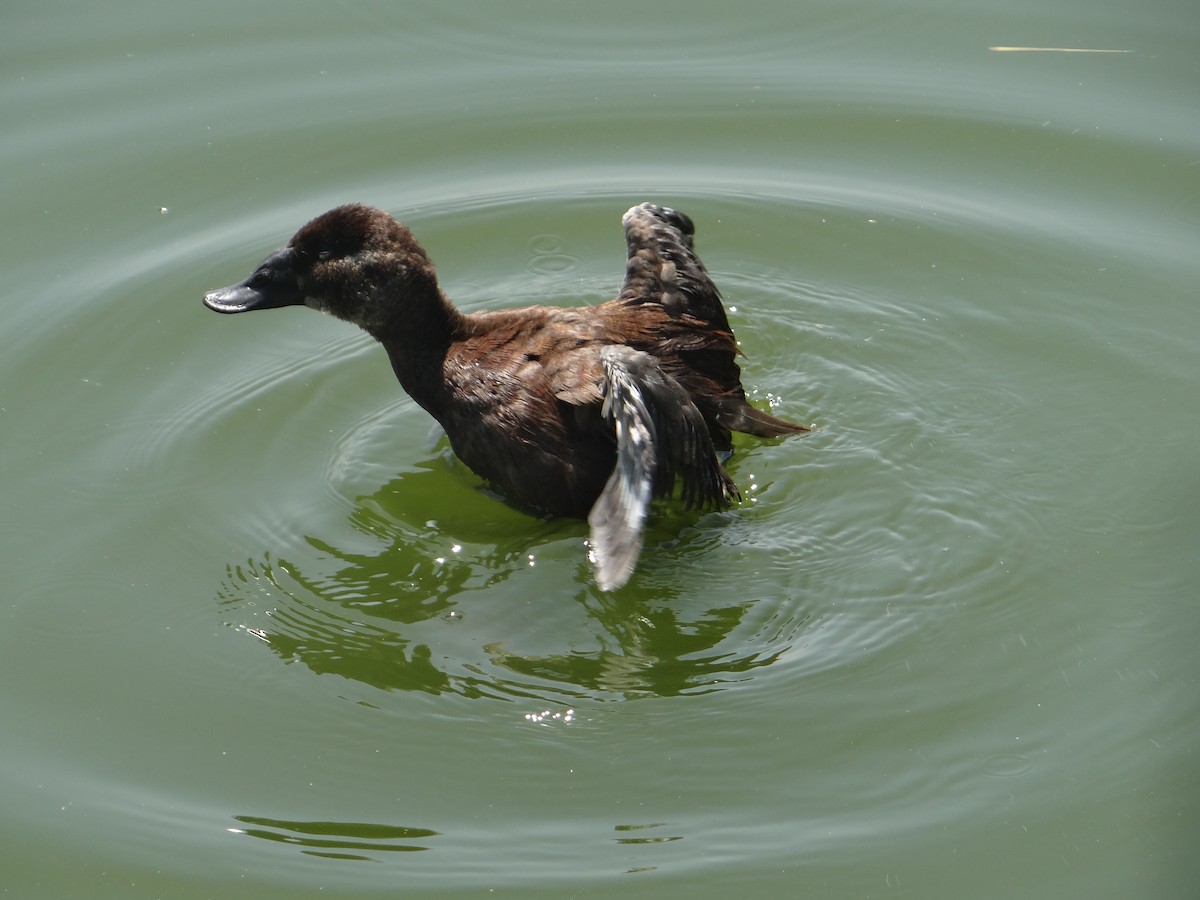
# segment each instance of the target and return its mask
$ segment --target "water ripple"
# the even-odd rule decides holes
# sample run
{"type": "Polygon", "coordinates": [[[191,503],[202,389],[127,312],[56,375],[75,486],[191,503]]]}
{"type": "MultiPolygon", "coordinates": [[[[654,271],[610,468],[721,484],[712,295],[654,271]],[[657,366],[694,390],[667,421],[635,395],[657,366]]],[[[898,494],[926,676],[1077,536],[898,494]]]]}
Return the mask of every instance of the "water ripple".
{"type": "MultiPolygon", "coordinates": [[[[1037,485],[1021,489],[1021,457],[991,451],[974,437],[981,430],[1014,431],[1027,409],[1018,391],[1001,378],[931,385],[906,359],[915,352],[962,369],[962,330],[993,326],[968,307],[951,308],[932,296],[916,307],[869,283],[823,281],[821,267],[807,267],[805,280],[755,262],[753,235],[722,229],[719,208],[754,209],[757,220],[813,233],[814,207],[777,198],[766,204],[739,191],[735,197],[709,196],[718,223],[698,237],[730,304],[731,320],[749,354],[743,368],[752,396],[768,394],[777,413],[815,423],[820,430],[806,440],[767,444],[749,441],[730,466],[748,499],[740,510],[689,520],[665,511],[652,528],[638,580],[647,599],[632,605],[599,598],[589,589],[579,523],[540,523],[493,501],[447,451],[423,435],[430,424],[401,397],[351,413],[329,454],[323,480],[349,516],[344,526],[305,538],[308,551],[281,567],[269,555],[232,566],[220,594],[227,609],[266,591],[272,608],[242,627],[286,658],[383,688],[543,702],[553,707],[582,700],[709,692],[747,683],[783,659],[793,677],[866,662],[919,633],[934,631],[947,606],[1016,589],[1037,571],[1027,563],[1036,534],[1037,485]],[[502,627],[471,598],[485,587],[491,597],[558,594],[550,632],[527,621],[539,638],[531,642],[515,620],[502,627]],[[990,509],[975,499],[980,483],[1010,483],[1003,510],[990,509]],[[706,562],[715,568],[700,595],[687,574],[706,562]],[[746,599],[739,582],[746,571],[769,593],[746,599]],[[799,503],[804,516],[777,514],[799,503]]],[[[872,228],[880,201],[847,194],[825,211],[818,241],[872,228]]],[[[958,223],[920,206],[892,205],[888,241],[935,228],[951,240],[958,223]]],[[[250,377],[243,394],[295,392],[308,373],[304,365],[250,377]]],[[[561,239],[545,231],[525,240],[534,275],[545,275],[536,261],[566,258],[561,239]]],[[[454,201],[422,213],[435,235],[450,227],[454,201]]],[[[491,220],[527,207],[502,195],[488,200],[491,220]]],[[[210,402],[202,394],[191,420],[213,428],[210,402]]],[[[295,545],[276,549],[296,557],[295,545]]]]}
{"type": "MultiPolygon", "coordinates": [[[[726,172],[718,185],[685,167],[632,173],[611,167],[547,172],[532,202],[525,186],[483,176],[433,201],[405,191],[404,206],[420,206],[413,224],[434,247],[467,227],[528,236],[513,244],[537,286],[497,267],[521,262],[488,259],[458,285],[485,307],[516,293],[525,301],[579,303],[577,268],[597,291],[615,291],[621,272],[620,211],[651,183],[697,217],[699,247],[725,294],[746,357],[745,380],[751,397],[819,429],[810,439],[770,444],[747,440],[730,465],[747,499],[739,511],[688,519],[665,512],[652,530],[639,580],[647,598],[631,608],[593,597],[577,523],[540,523],[496,503],[429,433],[430,422],[391,382],[378,349],[355,332],[280,317],[237,321],[272,338],[266,353],[247,353],[234,344],[213,353],[213,378],[185,389],[169,376],[134,409],[111,418],[91,457],[100,465],[121,459],[119,502],[129,509],[193,497],[211,482],[215,463],[242,469],[224,503],[242,505],[236,543],[250,552],[233,565],[220,593],[226,607],[266,591],[276,607],[243,627],[282,655],[380,687],[557,702],[713,691],[750,682],[782,659],[797,676],[864,661],[924,630],[947,604],[1018,588],[1036,570],[1023,564],[1041,527],[1034,516],[1044,484],[1026,470],[1019,431],[1029,405],[1002,373],[1012,360],[979,353],[987,334],[1008,327],[1004,318],[959,301],[967,260],[1029,247],[1028,216],[983,206],[960,193],[843,178],[824,184],[812,172],[743,166],[726,172]],[[559,639],[529,642],[514,625],[498,631],[470,598],[483,591],[558,595],[559,639]],[[283,505],[238,501],[236,484],[279,478],[276,459],[292,458],[290,497],[283,505]],[[901,285],[889,261],[917,252],[930,257],[903,277],[923,272],[925,295],[901,285]],[[578,229],[558,221],[565,196],[584,242],[599,234],[607,249],[581,252],[557,235],[578,229]],[[763,251],[762,231],[798,237],[791,265],[763,251]],[[972,379],[938,383],[915,358],[938,360],[946,370],[981,372],[972,379]],[[978,484],[1010,484],[1000,511],[976,501],[978,484]],[[864,248],[857,270],[827,268],[847,242],[864,248]],[[439,663],[432,652],[453,622],[456,664],[439,663]],[[710,561],[718,569],[701,590],[688,575],[710,561]],[[1009,445],[996,452],[976,436],[989,430],[1009,445]],[[768,592],[745,599],[743,572],[768,592]]],[[[202,235],[194,251],[215,259],[252,235],[281,231],[303,219],[301,201],[202,235]]],[[[82,468],[79,490],[106,483],[82,468]]],[[[161,260],[146,276],[160,278],[161,260]]]]}

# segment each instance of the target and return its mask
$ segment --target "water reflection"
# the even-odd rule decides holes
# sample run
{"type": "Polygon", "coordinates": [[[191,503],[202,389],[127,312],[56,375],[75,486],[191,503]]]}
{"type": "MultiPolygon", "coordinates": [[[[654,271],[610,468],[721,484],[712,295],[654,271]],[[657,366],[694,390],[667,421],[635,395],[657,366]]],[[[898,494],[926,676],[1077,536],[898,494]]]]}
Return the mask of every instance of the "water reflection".
{"type": "Polygon", "coordinates": [[[373,861],[375,857],[365,854],[424,851],[430,848],[422,844],[414,844],[414,840],[438,836],[439,832],[430,829],[347,822],[291,821],[244,815],[233,816],[240,826],[228,829],[233,832],[273,842],[297,845],[306,855],[345,860],[373,861]]]}
{"type": "MultiPolygon", "coordinates": [[[[683,835],[665,835],[657,834],[628,837],[624,836],[615,839],[617,844],[633,845],[667,843],[682,840],[683,835]]],[[[619,833],[640,832],[640,831],[665,827],[665,823],[656,822],[652,823],[616,825],[614,830],[619,833]]]]}
{"type": "MultiPolygon", "coordinates": [[[[230,626],[261,640],[286,662],[298,662],[319,674],[335,674],[384,691],[398,690],[502,699],[536,699],[552,706],[588,698],[595,700],[708,693],[775,661],[790,642],[731,639],[753,603],[745,598],[682,599],[665,578],[648,576],[642,593],[603,594],[595,589],[582,558],[581,523],[539,522],[488,499],[494,517],[518,516],[524,527],[518,535],[494,522],[422,520],[420,498],[430,479],[443,488],[446,472],[413,471],[358,501],[349,518],[355,539],[305,538],[313,553],[294,563],[269,553],[229,567],[217,594],[230,626]],[[545,566],[530,567],[530,555],[551,557],[545,566]],[[374,548],[363,551],[362,534],[376,539],[374,548]]],[[[677,557],[700,531],[681,515],[658,524],[677,557]]]]}
{"type": "Polygon", "coordinates": [[[567,651],[557,655],[525,656],[509,653],[500,647],[486,647],[493,664],[515,674],[562,684],[586,687],[591,693],[614,694],[625,698],[706,693],[720,689],[723,684],[736,680],[749,671],[773,663],[783,650],[742,655],[719,648],[747,612],[743,606],[710,609],[698,620],[684,621],[670,608],[641,604],[641,609],[629,617],[612,608],[609,616],[595,615],[613,642],[590,653],[567,651]]]}

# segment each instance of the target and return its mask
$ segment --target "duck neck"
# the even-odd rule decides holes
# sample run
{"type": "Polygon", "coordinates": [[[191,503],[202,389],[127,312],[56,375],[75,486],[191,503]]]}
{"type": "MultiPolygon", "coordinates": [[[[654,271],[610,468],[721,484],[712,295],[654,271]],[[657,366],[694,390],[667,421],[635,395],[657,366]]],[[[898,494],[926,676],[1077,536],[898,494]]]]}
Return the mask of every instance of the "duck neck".
{"type": "Polygon", "coordinates": [[[463,326],[465,318],[434,283],[408,286],[406,300],[402,305],[401,314],[390,321],[379,323],[367,329],[386,349],[394,372],[405,391],[424,408],[438,419],[445,391],[443,368],[448,349],[463,326]]]}

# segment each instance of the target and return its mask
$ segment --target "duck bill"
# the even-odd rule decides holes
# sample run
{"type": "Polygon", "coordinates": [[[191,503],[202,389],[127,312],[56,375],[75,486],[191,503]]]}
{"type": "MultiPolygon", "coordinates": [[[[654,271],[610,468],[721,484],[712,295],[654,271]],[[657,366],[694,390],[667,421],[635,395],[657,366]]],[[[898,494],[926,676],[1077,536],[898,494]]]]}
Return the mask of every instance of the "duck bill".
{"type": "Polygon", "coordinates": [[[238,284],[208,292],[204,297],[204,304],[211,309],[223,313],[236,313],[271,307],[265,295],[244,282],[238,284]]]}
{"type": "Polygon", "coordinates": [[[215,311],[228,314],[302,304],[303,300],[296,282],[294,271],[294,251],[288,246],[269,255],[248,278],[236,284],[208,292],[204,297],[205,306],[215,311]]]}

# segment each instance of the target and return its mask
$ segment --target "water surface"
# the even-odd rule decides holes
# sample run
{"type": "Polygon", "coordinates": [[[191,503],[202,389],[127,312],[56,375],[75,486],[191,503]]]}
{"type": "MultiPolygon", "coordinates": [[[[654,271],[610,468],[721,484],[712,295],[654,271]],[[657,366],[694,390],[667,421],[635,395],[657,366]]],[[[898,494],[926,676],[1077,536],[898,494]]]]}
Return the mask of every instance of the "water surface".
{"type": "Polygon", "coordinates": [[[601,10],[536,2],[501,11],[484,4],[119,4],[9,5],[5,17],[0,108],[6,208],[0,410],[5,516],[0,525],[4,812],[0,816],[2,886],[20,897],[594,896],[1188,897],[1197,877],[1197,459],[1200,131],[1195,120],[1197,19],[1186,4],[801,4],[691,5],[688,15],[620,1],[601,10]],[[299,309],[223,318],[201,308],[203,291],[237,280],[308,218],[339,202],[366,201],[403,217],[436,259],[446,291],[466,310],[607,299],[623,273],[620,213],[647,198],[686,210],[745,352],[744,379],[756,402],[817,429],[801,441],[740,440],[729,469],[747,500],[730,512],[656,514],[635,580],[613,595],[592,586],[580,522],[536,520],[504,505],[463,468],[394,381],[382,351],[350,326],[299,309]]]}

